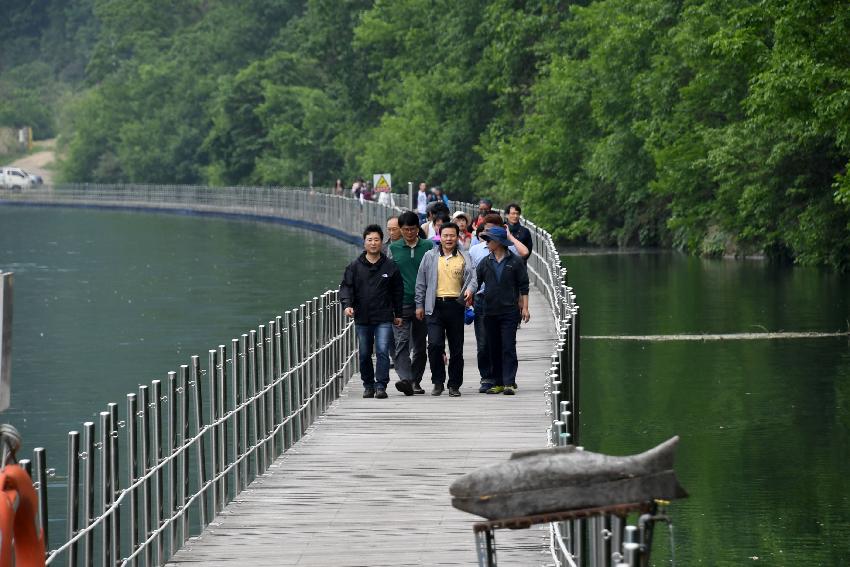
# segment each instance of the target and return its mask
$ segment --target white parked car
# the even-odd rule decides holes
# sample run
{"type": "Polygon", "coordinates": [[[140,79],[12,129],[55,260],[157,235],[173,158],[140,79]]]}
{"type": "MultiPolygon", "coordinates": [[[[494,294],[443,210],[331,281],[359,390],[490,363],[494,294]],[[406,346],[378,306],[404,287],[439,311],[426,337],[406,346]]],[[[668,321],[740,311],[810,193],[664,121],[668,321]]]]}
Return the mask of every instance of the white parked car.
{"type": "Polygon", "coordinates": [[[11,167],[0,168],[0,188],[9,189],[13,191],[21,191],[25,189],[30,189],[32,185],[32,181],[29,175],[19,168],[11,167]]]}

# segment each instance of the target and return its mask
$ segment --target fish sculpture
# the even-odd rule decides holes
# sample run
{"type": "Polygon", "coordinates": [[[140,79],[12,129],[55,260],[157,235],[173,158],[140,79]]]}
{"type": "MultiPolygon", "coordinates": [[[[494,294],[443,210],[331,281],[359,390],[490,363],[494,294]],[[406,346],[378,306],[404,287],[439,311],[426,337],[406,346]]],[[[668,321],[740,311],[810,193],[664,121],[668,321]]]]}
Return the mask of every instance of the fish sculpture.
{"type": "Polygon", "coordinates": [[[573,510],[687,497],[673,470],[674,452],[679,440],[676,436],[641,454],[625,456],[613,456],[581,450],[573,446],[559,447],[514,453],[507,462],[482,467],[456,480],[450,487],[453,507],[493,520],[573,510]]]}

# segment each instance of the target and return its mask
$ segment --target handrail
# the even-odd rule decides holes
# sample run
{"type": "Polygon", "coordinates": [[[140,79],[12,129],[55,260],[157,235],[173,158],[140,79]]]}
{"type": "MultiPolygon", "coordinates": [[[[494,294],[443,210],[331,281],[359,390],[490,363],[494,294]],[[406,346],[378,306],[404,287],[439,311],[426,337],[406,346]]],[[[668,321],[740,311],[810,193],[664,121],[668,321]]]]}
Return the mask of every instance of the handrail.
{"type": "MultiPolygon", "coordinates": [[[[48,565],[64,557],[68,566],[93,563],[135,565],[141,556],[145,565],[162,565],[194,533],[198,533],[254,478],[262,474],[274,459],[297,442],[312,423],[338,398],[346,381],[357,371],[356,342],[353,324],[344,317],[337,290],[330,290],[232,340],[229,349],[224,345],[209,351],[207,368],[202,370],[198,355],[167,376],[165,396],[159,379],[127,396],[126,419],[119,419],[117,403],[100,413],[99,442],[95,443],[96,424],[84,423],[82,451],[79,432],[69,432],[67,540],[47,556],[48,565]],[[123,469],[128,477],[122,483],[118,476],[123,469]],[[99,553],[94,552],[94,538],[99,539],[99,553]],[[77,519],[81,506],[88,516],[77,519]],[[95,460],[99,471],[99,481],[95,479],[95,460]],[[81,484],[78,468],[84,468],[81,484]]],[[[359,243],[364,225],[382,223],[399,209],[304,188],[71,184],[0,197],[0,203],[156,210],[185,210],[206,214],[249,217],[288,223],[359,243]]],[[[541,291],[551,310],[554,336],[550,367],[544,377],[550,427],[547,434],[550,444],[578,443],[579,346],[578,307],[550,233],[525,220],[533,240],[533,251],[527,262],[530,280],[541,291]]],[[[565,537],[550,545],[564,563],[565,537]]],[[[455,202],[451,206],[473,216],[476,211],[472,204],[455,202]]],[[[46,493],[44,481],[38,486],[40,497],[46,493]]]]}

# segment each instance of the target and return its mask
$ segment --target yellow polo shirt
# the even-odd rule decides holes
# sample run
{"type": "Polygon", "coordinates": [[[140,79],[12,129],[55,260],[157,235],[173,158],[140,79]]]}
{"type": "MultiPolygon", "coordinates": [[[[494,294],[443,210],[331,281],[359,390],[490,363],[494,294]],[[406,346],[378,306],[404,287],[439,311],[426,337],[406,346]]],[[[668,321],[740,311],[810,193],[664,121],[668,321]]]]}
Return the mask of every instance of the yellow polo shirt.
{"type": "Polygon", "coordinates": [[[457,297],[460,295],[464,279],[464,270],[465,262],[463,256],[456,250],[452,256],[445,256],[441,254],[437,261],[438,265],[437,284],[436,297],[457,297]]]}

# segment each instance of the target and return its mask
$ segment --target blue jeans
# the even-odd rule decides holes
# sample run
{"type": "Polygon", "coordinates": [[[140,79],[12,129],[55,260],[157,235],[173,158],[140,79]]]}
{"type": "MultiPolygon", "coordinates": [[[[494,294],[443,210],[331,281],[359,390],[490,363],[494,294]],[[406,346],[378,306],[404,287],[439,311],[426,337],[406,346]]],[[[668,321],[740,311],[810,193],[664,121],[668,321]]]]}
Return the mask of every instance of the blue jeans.
{"type": "Polygon", "coordinates": [[[360,373],[364,388],[370,388],[386,389],[389,382],[389,351],[393,336],[391,322],[375,324],[355,324],[358,341],[360,373]],[[373,347],[376,354],[377,364],[375,369],[372,362],[372,355],[373,347]]]}

